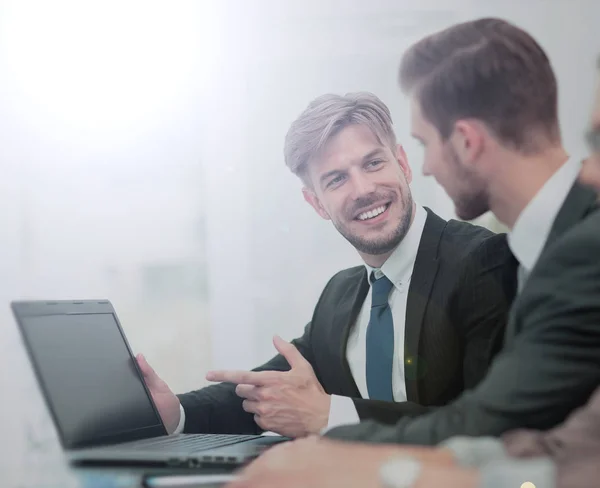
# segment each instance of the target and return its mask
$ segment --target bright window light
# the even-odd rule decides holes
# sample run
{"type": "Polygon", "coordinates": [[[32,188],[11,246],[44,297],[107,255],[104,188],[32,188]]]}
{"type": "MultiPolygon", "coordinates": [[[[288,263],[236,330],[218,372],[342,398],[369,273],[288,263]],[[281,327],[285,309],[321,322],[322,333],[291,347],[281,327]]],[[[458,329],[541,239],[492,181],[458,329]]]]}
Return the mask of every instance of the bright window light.
{"type": "Polygon", "coordinates": [[[213,68],[218,55],[215,29],[218,23],[211,15],[211,2],[177,0],[173,1],[53,1],[16,1],[3,4],[0,19],[0,47],[4,61],[3,77],[14,103],[31,118],[31,123],[56,123],[82,129],[116,132],[152,121],[166,112],[178,101],[198,88],[204,72],[213,68]]]}

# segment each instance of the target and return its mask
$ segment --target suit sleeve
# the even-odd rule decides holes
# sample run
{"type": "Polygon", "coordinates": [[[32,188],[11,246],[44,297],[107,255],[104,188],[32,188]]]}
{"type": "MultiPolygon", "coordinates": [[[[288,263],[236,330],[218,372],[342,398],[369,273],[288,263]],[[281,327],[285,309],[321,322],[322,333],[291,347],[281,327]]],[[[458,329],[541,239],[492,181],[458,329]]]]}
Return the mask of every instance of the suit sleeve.
{"type": "Polygon", "coordinates": [[[389,402],[377,400],[354,398],[353,401],[359,416],[361,420],[370,419],[383,424],[395,424],[401,417],[415,417],[432,411],[437,407],[430,407],[407,401],[403,402],[389,402]]]}
{"type": "MultiPolygon", "coordinates": [[[[264,431],[254,422],[253,414],[244,411],[242,407],[242,399],[236,395],[235,390],[236,385],[228,382],[208,386],[202,389],[178,395],[179,400],[185,411],[185,433],[212,433],[235,434],[259,434],[264,431]]],[[[314,366],[314,361],[311,344],[311,323],[307,323],[302,337],[292,341],[301,354],[314,366]]],[[[263,371],[267,370],[280,371],[288,371],[290,366],[286,359],[278,354],[269,361],[252,371],[263,371]]]]}
{"type": "Polygon", "coordinates": [[[468,255],[461,266],[462,272],[460,277],[457,281],[449,307],[449,313],[452,322],[462,337],[463,377],[464,390],[473,389],[485,376],[493,359],[501,349],[508,318],[508,312],[516,293],[516,279],[517,263],[512,257],[504,234],[498,234],[483,241],[473,252],[468,255]]]}
{"type": "Polygon", "coordinates": [[[530,276],[527,285],[515,303],[515,317],[518,336],[495,359],[486,377],[474,390],[466,392],[453,403],[417,418],[402,418],[393,426],[385,426],[372,420],[356,426],[343,426],[328,432],[329,437],[341,439],[383,443],[405,443],[425,445],[434,445],[453,436],[498,436],[514,428],[549,429],[562,422],[571,411],[586,402],[600,380],[600,263],[598,256],[600,245],[600,218],[588,218],[554,244],[542,257],[530,276]]]}

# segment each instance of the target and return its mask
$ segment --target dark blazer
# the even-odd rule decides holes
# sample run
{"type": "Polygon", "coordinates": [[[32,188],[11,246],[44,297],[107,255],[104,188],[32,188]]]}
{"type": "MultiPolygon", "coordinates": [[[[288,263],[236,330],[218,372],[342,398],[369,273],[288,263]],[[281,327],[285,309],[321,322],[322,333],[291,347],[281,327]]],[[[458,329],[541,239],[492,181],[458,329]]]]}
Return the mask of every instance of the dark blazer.
{"type": "MultiPolygon", "coordinates": [[[[381,422],[392,423],[402,416],[423,413],[430,406],[446,405],[466,388],[475,387],[484,376],[492,358],[500,350],[509,308],[516,289],[516,262],[509,250],[505,234],[495,234],[482,227],[454,220],[445,221],[427,209],[428,214],[419,247],[408,293],[405,327],[405,379],[408,402],[394,403],[362,399],[352,376],[346,357],[346,347],[349,333],[356,320],[369,288],[365,265],[338,272],[327,284],[317,304],[311,321],[305,328],[303,336],[292,341],[305,358],[310,362],[319,381],[327,393],[353,397],[360,419],[376,419],[381,422]]],[[[178,396],[186,412],[185,432],[241,433],[261,433],[252,416],[242,409],[242,399],[236,396],[233,384],[218,384],[178,396]]],[[[256,370],[290,370],[287,361],[278,355],[256,370]]]]}
{"type": "Polygon", "coordinates": [[[585,402],[600,381],[600,213],[596,204],[596,193],[576,182],[556,218],[541,256],[512,307],[503,350],[495,359],[486,377],[477,388],[466,392],[451,404],[416,418],[402,418],[393,426],[386,426],[370,421],[354,426],[344,426],[330,431],[328,435],[335,438],[369,441],[433,445],[456,435],[479,436],[497,436],[516,428],[549,429],[562,422],[571,411],[585,402]]]}

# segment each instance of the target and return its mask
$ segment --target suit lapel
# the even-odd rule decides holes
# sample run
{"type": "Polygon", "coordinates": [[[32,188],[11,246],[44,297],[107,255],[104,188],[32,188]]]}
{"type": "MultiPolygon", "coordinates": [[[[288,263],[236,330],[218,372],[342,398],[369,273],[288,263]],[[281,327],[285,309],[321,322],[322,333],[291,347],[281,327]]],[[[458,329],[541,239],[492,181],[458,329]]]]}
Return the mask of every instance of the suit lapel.
{"type": "Polygon", "coordinates": [[[597,194],[594,190],[579,183],[575,182],[557,215],[554,222],[547,240],[544,246],[542,253],[558,238],[575,224],[584,218],[591,211],[597,207],[597,194]]]}
{"type": "MultiPolygon", "coordinates": [[[[593,190],[576,181],[568,194],[555,219],[550,232],[544,246],[538,262],[549,247],[563,234],[592,211],[598,207],[597,193],[593,190]]],[[[510,343],[518,332],[517,327],[517,312],[519,299],[527,287],[526,283],[524,287],[516,297],[509,312],[509,318],[504,341],[510,343]]],[[[536,266],[529,273],[533,274],[536,266]]]]}
{"type": "Polygon", "coordinates": [[[418,354],[423,321],[433,284],[435,280],[439,264],[438,257],[439,244],[446,222],[426,207],[428,214],[419,246],[408,292],[405,325],[405,344],[404,365],[407,400],[419,403],[419,390],[420,364],[418,354]]]}
{"type": "Polygon", "coordinates": [[[342,394],[354,397],[362,397],[352,375],[347,358],[346,349],[351,328],[354,326],[361,308],[366,298],[369,287],[366,270],[364,267],[359,279],[349,285],[337,307],[333,318],[332,329],[333,336],[331,344],[339,344],[337,363],[340,364],[343,372],[341,387],[342,394]]]}

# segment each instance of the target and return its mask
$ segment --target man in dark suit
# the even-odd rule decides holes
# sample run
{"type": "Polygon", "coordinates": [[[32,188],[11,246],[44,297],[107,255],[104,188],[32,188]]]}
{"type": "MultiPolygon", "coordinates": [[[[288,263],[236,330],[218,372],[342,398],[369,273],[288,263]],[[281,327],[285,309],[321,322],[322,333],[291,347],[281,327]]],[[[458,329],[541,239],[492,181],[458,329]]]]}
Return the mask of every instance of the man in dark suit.
{"type": "Polygon", "coordinates": [[[303,336],[290,344],[276,337],[275,345],[280,354],[252,372],[236,371],[211,372],[207,379],[224,383],[175,396],[141,357],[140,366],[167,427],[172,432],[255,433],[267,431],[298,437],[368,418],[390,423],[405,415],[415,415],[450,402],[466,388],[476,387],[500,346],[509,306],[515,292],[516,265],[504,236],[465,222],[444,220],[413,201],[410,189],[412,174],[402,147],[396,143],[389,109],[371,93],[355,93],[344,96],[326,95],[315,99],[292,125],[285,140],[286,165],[304,181],[304,197],[322,218],[331,220],[340,233],[356,248],[366,265],[340,271],[326,285],[303,336]]]}

